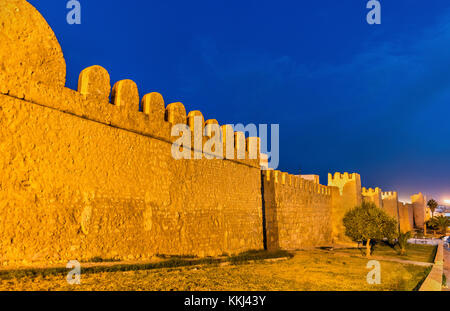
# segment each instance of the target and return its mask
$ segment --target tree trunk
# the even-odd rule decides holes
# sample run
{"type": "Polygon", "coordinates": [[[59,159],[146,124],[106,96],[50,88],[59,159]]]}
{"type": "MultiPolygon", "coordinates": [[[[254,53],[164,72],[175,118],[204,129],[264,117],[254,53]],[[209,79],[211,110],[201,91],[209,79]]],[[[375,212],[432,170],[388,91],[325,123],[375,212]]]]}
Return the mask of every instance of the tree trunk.
{"type": "Polygon", "coordinates": [[[370,258],[371,254],[371,244],[370,246],[371,239],[368,239],[366,243],[366,257],[369,258],[370,258]]]}

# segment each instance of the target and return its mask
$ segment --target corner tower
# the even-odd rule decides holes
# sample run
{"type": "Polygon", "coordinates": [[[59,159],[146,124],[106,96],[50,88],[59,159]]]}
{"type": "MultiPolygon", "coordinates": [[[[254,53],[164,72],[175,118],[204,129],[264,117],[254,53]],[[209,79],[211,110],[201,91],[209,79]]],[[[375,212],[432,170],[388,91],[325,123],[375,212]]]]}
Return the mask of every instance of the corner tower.
{"type": "Polygon", "coordinates": [[[66,76],[66,65],[62,51],[58,41],[54,33],[42,15],[30,4],[24,0],[2,0],[0,7],[0,35],[2,42],[0,53],[0,64],[2,64],[2,74],[0,77],[0,91],[3,93],[11,89],[15,90],[13,96],[23,98],[29,85],[40,84],[51,85],[57,88],[61,88],[65,86],[66,76]]]}
{"type": "Polygon", "coordinates": [[[336,173],[333,175],[328,173],[328,185],[332,190],[332,232],[333,242],[350,242],[349,238],[345,236],[345,229],[343,223],[343,218],[347,211],[361,204],[362,200],[361,179],[360,175],[356,173],[351,174],[347,173],[342,174],[340,173],[336,173]]]}
{"type": "Polygon", "coordinates": [[[399,202],[398,205],[399,215],[400,231],[404,233],[410,231],[412,231],[414,227],[413,208],[412,204],[402,203],[404,202],[399,202]]]}
{"type": "Polygon", "coordinates": [[[371,202],[375,204],[378,208],[382,208],[383,206],[382,196],[382,192],[380,188],[376,187],[378,188],[372,189],[374,188],[365,189],[367,188],[362,188],[362,197],[363,201],[367,202],[371,202]]]}
{"type": "Polygon", "coordinates": [[[414,223],[416,228],[421,229],[424,227],[425,220],[426,202],[426,197],[421,193],[411,196],[412,207],[413,205],[414,223]]]}
{"type": "Polygon", "coordinates": [[[383,208],[389,216],[390,216],[399,221],[399,216],[398,203],[399,205],[398,198],[398,193],[393,191],[389,191],[391,192],[383,192],[382,194],[383,204],[383,208]]]}

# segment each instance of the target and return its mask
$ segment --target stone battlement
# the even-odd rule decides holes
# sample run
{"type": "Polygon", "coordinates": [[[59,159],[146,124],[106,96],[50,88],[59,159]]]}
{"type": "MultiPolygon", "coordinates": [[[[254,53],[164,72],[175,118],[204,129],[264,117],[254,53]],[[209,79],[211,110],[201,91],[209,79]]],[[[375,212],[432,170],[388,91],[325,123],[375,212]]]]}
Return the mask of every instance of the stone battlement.
{"type": "Polygon", "coordinates": [[[270,182],[297,189],[301,191],[305,191],[311,193],[320,194],[330,196],[331,194],[331,190],[329,187],[315,183],[310,180],[306,180],[297,175],[293,175],[279,171],[276,170],[272,171],[264,171],[263,173],[266,182],[270,182]]]}
{"type": "Polygon", "coordinates": [[[380,188],[374,188],[376,189],[370,188],[366,189],[364,186],[362,189],[362,194],[366,196],[381,194],[382,193],[380,188]]]}
{"type": "Polygon", "coordinates": [[[278,171],[265,171],[263,174],[263,191],[266,231],[266,246],[269,250],[280,249],[297,249],[321,246],[327,246],[332,244],[332,229],[331,225],[332,221],[331,215],[332,207],[332,188],[318,184],[313,181],[304,179],[298,176],[278,171]]]}
{"type": "Polygon", "coordinates": [[[328,176],[329,183],[336,184],[343,183],[341,182],[346,182],[354,180],[360,179],[360,175],[356,173],[350,173],[352,174],[346,173],[348,172],[342,173],[337,172],[333,175],[330,173],[328,176]]]}
{"type": "MultiPolygon", "coordinates": [[[[20,37],[21,40],[5,42],[0,51],[0,58],[5,69],[0,73],[0,94],[8,96],[95,122],[145,136],[162,140],[172,144],[178,138],[171,135],[172,125],[187,124],[194,132],[194,118],[198,117],[203,121],[199,128],[202,133],[205,126],[220,125],[215,119],[205,121],[201,111],[192,111],[187,114],[185,106],[179,102],[171,103],[166,106],[162,95],[156,92],[145,94],[141,99],[137,84],[131,80],[123,80],[116,82],[112,88],[108,71],[100,66],[94,66],[84,69],[79,76],[77,92],[65,87],[66,67],[63,54],[55,35],[41,15],[25,0],[5,0],[6,2],[0,9],[0,18],[2,22],[2,32],[8,39],[20,37]]],[[[230,126],[225,125],[220,128],[225,135],[221,135],[224,145],[231,138],[232,155],[227,154],[224,147],[223,157],[259,167],[260,149],[259,137],[245,138],[244,133],[234,131],[230,126]]],[[[198,145],[191,144],[191,150],[198,146],[202,148],[209,136],[205,136],[198,145]]]]}
{"type": "Polygon", "coordinates": [[[377,207],[382,208],[383,208],[382,194],[382,190],[378,187],[374,189],[373,188],[365,189],[367,188],[362,188],[362,197],[364,201],[370,202],[374,203],[377,207]]]}
{"type": "MultiPolygon", "coordinates": [[[[11,77],[0,75],[0,81],[6,81],[0,90],[0,94],[8,96],[75,116],[80,118],[140,135],[164,141],[171,144],[175,142],[178,137],[171,136],[171,129],[174,124],[186,124],[194,132],[194,118],[199,117],[204,120],[202,113],[198,111],[191,111],[187,116],[185,106],[181,102],[172,103],[165,107],[163,96],[155,92],[144,95],[140,101],[137,85],[132,80],[123,80],[116,83],[111,91],[109,74],[105,69],[99,66],[93,66],[82,71],[79,78],[78,92],[69,89],[40,84],[32,84],[26,87],[22,85],[18,87],[10,86],[11,77]],[[111,104],[108,100],[111,92],[111,104]]],[[[221,127],[223,132],[227,131],[228,135],[223,135],[224,146],[230,131],[233,139],[232,145],[235,149],[233,159],[244,164],[258,167],[260,155],[259,138],[255,137],[245,138],[244,133],[238,132],[234,133],[231,127],[226,125],[221,127]],[[238,150],[243,150],[243,159],[239,159],[236,155],[238,150]]],[[[213,124],[219,124],[215,119],[202,121],[201,128],[213,124]]],[[[202,146],[209,137],[205,135],[202,139],[202,146]]],[[[195,150],[193,142],[190,149],[195,150]]],[[[224,158],[227,158],[225,152],[224,148],[224,158]]]]}
{"type": "Polygon", "coordinates": [[[383,199],[392,198],[396,198],[398,197],[398,193],[394,191],[389,191],[387,192],[382,192],[382,197],[383,199]]]}

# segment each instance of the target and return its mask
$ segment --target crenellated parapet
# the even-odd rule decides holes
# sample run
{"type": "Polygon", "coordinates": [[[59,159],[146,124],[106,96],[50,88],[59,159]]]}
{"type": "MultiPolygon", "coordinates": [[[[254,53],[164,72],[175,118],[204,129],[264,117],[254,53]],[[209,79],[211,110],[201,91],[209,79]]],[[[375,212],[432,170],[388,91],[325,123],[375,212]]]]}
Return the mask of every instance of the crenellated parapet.
{"type": "MultiPolygon", "coordinates": [[[[220,126],[216,120],[208,120],[207,122],[200,111],[192,111],[187,114],[185,106],[180,102],[171,103],[166,106],[163,96],[156,92],[146,94],[141,98],[136,84],[131,80],[123,80],[116,82],[111,89],[110,77],[107,71],[101,66],[93,66],[83,70],[79,77],[78,90],[74,91],[67,88],[60,88],[45,84],[27,85],[26,90],[13,88],[0,92],[8,96],[19,97],[30,103],[46,107],[109,126],[172,143],[180,137],[171,135],[171,130],[174,125],[185,124],[191,130],[191,149],[197,151],[201,157],[204,145],[210,138],[212,131],[205,130],[205,126],[210,129],[217,125],[216,135],[223,141],[223,158],[233,160],[259,168],[260,150],[260,142],[258,137],[245,137],[244,133],[234,132],[232,126],[226,125],[220,126]]],[[[8,80],[1,72],[0,80],[8,80]]]]}
{"type": "Polygon", "coordinates": [[[377,195],[382,193],[381,189],[377,187],[375,189],[373,188],[367,188],[363,187],[362,190],[362,194],[365,196],[377,195]]]}
{"type": "Polygon", "coordinates": [[[344,173],[336,172],[334,175],[330,173],[328,174],[329,182],[337,183],[346,182],[354,180],[360,179],[360,175],[356,173],[350,173],[346,172],[344,173]]]}
{"type": "MultiPolygon", "coordinates": [[[[26,0],[2,0],[0,7],[0,122],[0,136],[2,143],[0,186],[0,211],[3,221],[0,225],[0,255],[2,262],[49,261],[64,263],[68,260],[88,260],[95,257],[125,260],[147,260],[156,254],[208,256],[240,253],[253,249],[262,249],[266,237],[269,249],[297,249],[329,245],[333,242],[346,241],[342,220],[346,212],[360,204],[362,200],[371,200],[384,208],[397,206],[398,196],[397,192],[383,192],[378,188],[361,188],[360,174],[338,173],[328,175],[328,186],[320,185],[319,175],[295,175],[269,169],[269,156],[261,153],[260,137],[249,137],[232,126],[207,117],[199,110],[187,110],[182,102],[166,102],[162,94],[155,92],[141,94],[137,83],[126,78],[112,85],[108,70],[98,65],[85,68],[79,75],[77,90],[66,88],[66,65],[61,48],[53,32],[41,15],[26,0]],[[173,156],[177,149],[186,149],[189,161],[173,156]]],[[[420,194],[412,197],[412,205],[398,205],[403,214],[403,230],[423,222],[425,197],[420,194]]]]}
{"type": "Polygon", "coordinates": [[[261,175],[260,170],[260,142],[258,137],[248,137],[229,126],[221,126],[216,120],[205,118],[201,110],[187,110],[182,102],[166,102],[160,92],[142,94],[134,81],[125,79],[112,84],[108,70],[100,66],[88,67],[80,72],[77,90],[66,88],[66,66],[61,48],[53,32],[39,12],[24,0],[1,0],[0,5],[0,136],[2,143],[0,188],[0,201],[9,203],[0,207],[3,221],[0,225],[0,255],[3,265],[19,262],[41,263],[89,260],[95,257],[123,260],[146,260],[157,254],[177,255],[216,256],[224,253],[233,254],[263,247],[261,175]],[[175,158],[177,147],[185,149],[188,157],[175,158]],[[205,144],[218,137],[219,143],[211,144],[210,152],[205,152],[205,144]],[[222,138],[228,153],[209,158],[221,150],[222,138]],[[176,143],[186,136],[187,144],[176,143]],[[226,136],[220,131],[226,128],[226,136]],[[173,135],[177,128],[182,130],[173,135]]]}
{"type": "Polygon", "coordinates": [[[300,176],[274,170],[263,171],[263,187],[265,220],[267,237],[267,247],[269,250],[282,249],[297,249],[331,245],[331,211],[332,189],[326,186],[318,184],[313,181],[304,179],[300,176]]]}
{"type": "Polygon", "coordinates": [[[398,197],[398,192],[394,191],[388,191],[382,193],[383,207],[387,214],[398,221],[399,221],[400,217],[398,205],[399,202],[398,197]]]}
{"type": "Polygon", "coordinates": [[[328,175],[328,186],[331,186],[338,187],[342,195],[344,191],[344,187],[345,187],[350,184],[354,184],[357,188],[359,185],[359,193],[361,190],[361,179],[360,175],[356,173],[352,173],[350,174],[346,172],[342,174],[343,173],[336,172],[334,175],[330,173],[328,175]]]}
{"type": "Polygon", "coordinates": [[[373,188],[368,188],[363,187],[362,190],[362,197],[364,201],[374,203],[377,207],[382,208],[383,206],[382,195],[382,191],[379,187],[373,188]]]}
{"type": "Polygon", "coordinates": [[[296,189],[301,192],[306,192],[311,194],[315,194],[327,196],[331,196],[332,193],[330,188],[326,186],[318,184],[313,181],[304,179],[297,175],[293,175],[283,172],[276,170],[269,170],[263,172],[264,179],[268,183],[277,184],[275,185],[285,187],[287,188],[296,189]]]}
{"type": "Polygon", "coordinates": [[[385,192],[382,192],[382,198],[384,199],[397,198],[398,200],[398,192],[394,191],[389,191],[385,192]]]}
{"type": "Polygon", "coordinates": [[[188,113],[183,103],[177,102],[166,104],[162,95],[156,92],[146,94],[141,97],[138,87],[132,80],[127,79],[116,82],[112,87],[109,73],[102,66],[92,66],[85,69],[80,73],[76,92],[65,87],[66,65],[61,48],[52,30],[41,15],[26,0],[7,0],[0,8],[0,27],[3,43],[0,50],[0,63],[4,69],[0,70],[0,95],[6,95],[26,102],[55,110],[122,130],[172,143],[180,137],[172,136],[172,130],[175,125],[187,125],[191,132],[192,143],[189,147],[196,155],[195,159],[210,158],[203,149],[205,143],[211,139],[204,127],[208,123],[210,135],[217,126],[216,134],[226,145],[222,154],[214,154],[215,158],[223,158],[260,168],[260,143],[257,137],[246,138],[244,133],[233,131],[232,127],[219,125],[216,120],[215,123],[206,121],[201,112],[196,110],[188,113]],[[226,133],[220,132],[226,128],[226,133]]]}
{"type": "Polygon", "coordinates": [[[350,243],[352,242],[346,237],[343,223],[343,219],[346,213],[353,208],[360,205],[362,201],[361,176],[357,173],[350,174],[346,172],[342,174],[338,172],[334,174],[328,174],[328,186],[332,188],[332,215],[333,239],[335,242],[350,243]]]}

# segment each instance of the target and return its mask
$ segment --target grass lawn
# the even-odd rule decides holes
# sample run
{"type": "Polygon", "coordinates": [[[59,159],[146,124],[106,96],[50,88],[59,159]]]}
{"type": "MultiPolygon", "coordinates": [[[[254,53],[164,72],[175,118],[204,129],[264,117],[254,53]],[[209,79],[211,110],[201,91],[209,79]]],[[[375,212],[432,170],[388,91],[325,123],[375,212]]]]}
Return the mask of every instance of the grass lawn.
{"type": "MultiPolygon", "coordinates": [[[[413,244],[408,244],[406,254],[400,256],[400,250],[398,246],[392,247],[385,243],[381,243],[376,245],[373,250],[372,256],[379,257],[383,257],[420,262],[433,263],[436,254],[437,246],[413,244]]],[[[341,252],[359,256],[363,256],[365,253],[365,246],[360,249],[353,248],[345,249],[340,249],[337,251],[341,252]]]]}
{"type": "Polygon", "coordinates": [[[111,271],[84,273],[81,277],[82,285],[69,285],[66,281],[66,274],[40,274],[33,276],[0,279],[0,290],[147,290],[151,291],[158,290],[170,291],[195,290],[266,291],[280,290],[285,291],[373,291],[414,290],[424,279],[429,272],[429,268],[395,262],[381,261],[381,285],[369,285],[366,280],[369,271],[366,267],[368,260],[362,257],[323,251],[319,250],[296,252],[293,257],[288,260],[273,262],[260,261],[254,262],[236,261],[226,266],[212,263],[201,267],[180,267],[152,269],[140,269],[136,266],[136,270],[128,271],[111,271]]]}

